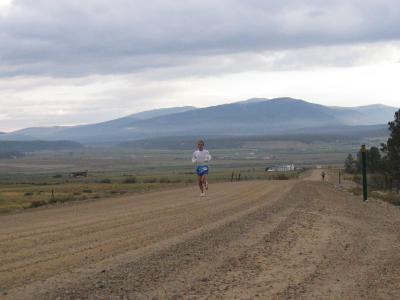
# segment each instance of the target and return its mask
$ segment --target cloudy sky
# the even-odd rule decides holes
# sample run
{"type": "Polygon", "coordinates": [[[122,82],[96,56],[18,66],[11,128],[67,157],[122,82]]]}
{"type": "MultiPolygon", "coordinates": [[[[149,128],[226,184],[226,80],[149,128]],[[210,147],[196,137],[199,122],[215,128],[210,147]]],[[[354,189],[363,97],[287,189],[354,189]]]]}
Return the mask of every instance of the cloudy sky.
{"type": "Polygon", "coordinates": [[[400,2],[396,0],[270,0],[188,0],[184,1],[170,0],[0,0],[0,130],[7,131],[30,126],[63,125],[97,122],[153,108],[192,105],[200,107],[242,100],[253,97],[272,97],[289,96],[327,105],[352,106],[379,103],[400,107],[400,2]]]}

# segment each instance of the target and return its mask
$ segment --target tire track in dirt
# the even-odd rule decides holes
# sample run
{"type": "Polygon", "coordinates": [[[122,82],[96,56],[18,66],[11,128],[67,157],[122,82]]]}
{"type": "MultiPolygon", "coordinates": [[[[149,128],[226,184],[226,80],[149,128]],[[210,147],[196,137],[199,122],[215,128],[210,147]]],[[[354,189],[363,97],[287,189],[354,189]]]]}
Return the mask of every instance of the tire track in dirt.
{"type": "MultiPolygon", "coordinates": [[[[190,188],[119,199],[114,203],[105,201],[79,204],[72,208],[66,207],[29,212],[25,225],[18,223],[16,233],[11,226],[17,222],[1,216],[0,221],[7,221],[0,234],[0,239],[7,241],[7,246],[0,245],[0,252],[6,253],[0,268],[0,288],[5,299],[224,299],[400,299],[400,211],[395,207],[373,200],[364,204],[359,198],[337,190],[329,183],[318,182],[318,173],[314,173],[300,181],[247,182],[236,184],[213,184],[213,192],[206,200],[193,196],[194,189],[190,188]],[[78,223],[59,222],[56,216],[65,212],[69,219],[78,223]],[[48,216],[47,224],[55,226],[49,231],[40,219],[44,215],[48,216]],[[29,251],[35,238],[39,244],[29,251]],[[82,206],[82,212],[77,209],[82,206]]],[[[17,216],[22,223],[24,214],[17,216]]]]}
{"type": "MultiPolygon", "coordinates": [[[[48,210],[39,210],[35,213],[29,212],[27,218],[22,214],[16,215],[22,222],[29,222],[29,217],[33,217],[31,226],[32,236],[26,240],[26,229],[22,227],[23,234],[19,240],[17,235],[8,245],[1,244],[0,249],[10,254],[1,257],[0,278],[1,287],[15,288],[59,274],[72,272],[77,268],[84,266],[91,267],[100,261],[113,257],[119,254],[135,250],[198,228],[254,206],[265,201],[264,196],[269,193],[275,193],[285,189],[292,184],[287,182],[276,185],[263,182],[255,182],[243,184],[220,184],[221,189],[206,199],[198,198],[197,191],[192,188],[179,190],[172,193],[168,190],[166,199],[163,192],[140,196],[137,202],[127,197],[117,200],[125,205],[123,210],[113,208],[113,203],[109,200],[110,211],[104,210],[106,200],[99,203],[82,203],[85,214],[75,212],[75,208],[63,207],[57,209],[67,211],[63,219],[70,218],[71,224],[76,218],[80,222],[87,216],[87,222],[92,229],[83,234],[78,231],[76,236],[71,235],[68,221],[60,223],[52,214],[47,222],[49,227],[55,226],[51,231],[59,236],[54,242],[40,231],[46,228],[42,224],[42,214],[48,215],[48,210]],[[93,224],[97,217],[106,215],[108,219],[108,233],[105,236],[103,222],[97,229],[93,224]],[[121,227],[119,217],[131,210],[135,211],[131,220],[121,227]],[[139,210],[146,214],[147,222],[143,227],[143,218],[135,218],[139,210]],[[33,239],[37,243],[19,248],[24,241],[30,243],[33,239]],[[40,228],[39,233],[35,227],[36,221],[40,228]],[[247,194],[247,200],[243,201],[243,194],[247,194]],[[165,208],[160,215],[160,205],[165,208]],[[113,220],[117,226],[114,232],[113,220]],[[92,211],[87,210],[87,206],[92,207],[92,211]],[[24,252],[27,248],[30,252],[24,252]]],[[[15,221],[11,216],[3,216],[3,220],[9,218],[11,225],[8,230],[14,235],[12,226],[15,221]]],[[[81,229],[85,231],[84,221],[81,229]]],[[[5,234],[2,238],[11,234],[5,234]]]]}

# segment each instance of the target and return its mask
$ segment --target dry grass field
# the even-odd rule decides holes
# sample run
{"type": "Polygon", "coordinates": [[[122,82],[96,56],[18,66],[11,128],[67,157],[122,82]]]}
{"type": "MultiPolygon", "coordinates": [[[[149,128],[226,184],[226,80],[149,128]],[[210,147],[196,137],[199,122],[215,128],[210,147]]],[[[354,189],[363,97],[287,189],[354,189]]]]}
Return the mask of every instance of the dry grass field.
{"type": "MultiPolygon", "coordinates": [[[[107,198],[124,195],[128,195],[163,189],[168,189],[190,185],[193,185],[196,180],[194,173],[194,168],[190,160],[192,154],[188,151],[145,151],[134,154],[130,152],[101,152],[92,150],[87,152],[39,152],[14,160],[0,160],[0,213],[36,207],[51,204],[92,199],[107,198]],[[88,170],[88,177],[71,178],[71,172],[88,170]]],[[[278,161],[263,160],[259,154],[254,158],[247,158],[250,154],[246,152],[238,152],[216,151],[211,167],[210,182],[223,182],[230,181],[234,172],[234,180],[238,180],[239,173],[241,181],[279,178],[280,173],[265,173],[265,167],[278,161]]],[[[285,178],[297,177],[298,172],[286,173],[285,178]]],[[[288,163],[293,162],[288,159],[288,163]]]]}

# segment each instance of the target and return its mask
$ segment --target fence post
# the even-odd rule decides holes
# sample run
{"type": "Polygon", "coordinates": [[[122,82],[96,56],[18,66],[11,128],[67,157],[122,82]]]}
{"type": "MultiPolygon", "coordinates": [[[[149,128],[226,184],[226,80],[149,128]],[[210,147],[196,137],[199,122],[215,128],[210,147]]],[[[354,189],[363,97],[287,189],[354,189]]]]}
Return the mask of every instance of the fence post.
{"type": "Polygon", "coordinates": [[[367,176],[367,150],[365,144],[363,144],[361,148],[362,162],[362,167],[363,185],[363,200],[366,201],[367,201],[368,197],[368,193],[367,176]]]}
{"type": "Polygon", "coordinates": [[[341,183],[341,169],[339,169],[339,174],[338,172],[339,180],[339,186],[341,183]]]}
{"type": "Polygon", "coordinates": [[[231,182],[233,182],[234,176],[234,172],[233,170],[231,177],[231,182]]]}

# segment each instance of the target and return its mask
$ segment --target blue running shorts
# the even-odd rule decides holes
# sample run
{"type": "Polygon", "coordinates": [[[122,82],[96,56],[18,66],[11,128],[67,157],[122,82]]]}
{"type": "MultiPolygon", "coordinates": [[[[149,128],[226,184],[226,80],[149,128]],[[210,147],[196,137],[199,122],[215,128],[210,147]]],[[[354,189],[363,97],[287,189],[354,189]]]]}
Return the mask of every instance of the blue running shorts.
{"type": "Polygon", "coordinates": [[[209,167],[206,165],[199,165],[198,167],[197,165],[196,172],[198,176],[202,176],[208,174],[209,167]]]}

